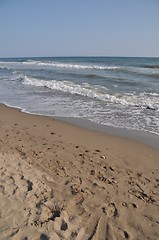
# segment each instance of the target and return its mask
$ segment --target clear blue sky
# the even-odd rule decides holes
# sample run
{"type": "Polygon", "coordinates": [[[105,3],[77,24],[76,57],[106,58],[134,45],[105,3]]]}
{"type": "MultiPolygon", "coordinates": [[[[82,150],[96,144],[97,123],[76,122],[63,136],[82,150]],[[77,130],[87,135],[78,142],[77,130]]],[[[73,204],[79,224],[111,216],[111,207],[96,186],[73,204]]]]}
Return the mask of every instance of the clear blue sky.
{"type": "Polygon", "coordinates": [[[44,56],[159,56],[159,0],[0,0],[0,57],[44,56]]]}

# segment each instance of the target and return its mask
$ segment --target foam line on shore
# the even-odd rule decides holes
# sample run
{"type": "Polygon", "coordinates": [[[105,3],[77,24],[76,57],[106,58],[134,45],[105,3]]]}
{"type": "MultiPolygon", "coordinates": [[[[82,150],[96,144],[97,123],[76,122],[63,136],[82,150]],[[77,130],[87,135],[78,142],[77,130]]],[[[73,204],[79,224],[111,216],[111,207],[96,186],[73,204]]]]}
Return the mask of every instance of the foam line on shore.
{"type": "Polygon", "coordinates": [[[144,131],[130,130],[122,128],[109,126],[96,123],[93,122],[89,120],[78,118],[63,117],[55,116],[54,117],[50,116],[46,116],[42,114],[38,114],[32,113],[29,112],[24,109],[18,108],[20,107],[14,106],[14,107],[5,103],[1,103],[0,105],[4,105],[8,107],[17,109],[24,113],[28,114],[33,115],[48,117],[52,119],[56,119],[58,121],[63,121],[61,122],[72,124],[81,128],[106,134],[114,136],[141,142],[154,148],[159,149],[159,137],[157,134],[144,131]]]}

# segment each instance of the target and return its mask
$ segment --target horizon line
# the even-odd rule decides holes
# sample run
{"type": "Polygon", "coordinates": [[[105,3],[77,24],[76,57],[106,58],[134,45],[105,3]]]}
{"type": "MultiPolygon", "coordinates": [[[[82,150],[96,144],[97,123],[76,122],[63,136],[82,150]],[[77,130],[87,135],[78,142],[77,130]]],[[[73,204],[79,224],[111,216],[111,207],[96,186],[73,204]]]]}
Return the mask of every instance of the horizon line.
{"type": "Polygon", "coordinates": [[[159,58],[159,56],[114,56],[116,55],[112,56],[104,56],[96,55],[98,56],[94,55],[91,56],[87,55],[89,56],[79,55],[81,56],[75,55],[71,56],[71,55],[64,56],[60,55],[62,56],[25,56],[9,57],[0,57],[0,59],[6,59],[10,58],[11,59],[24,58],[22,59],[27,58],[159,58]]]}

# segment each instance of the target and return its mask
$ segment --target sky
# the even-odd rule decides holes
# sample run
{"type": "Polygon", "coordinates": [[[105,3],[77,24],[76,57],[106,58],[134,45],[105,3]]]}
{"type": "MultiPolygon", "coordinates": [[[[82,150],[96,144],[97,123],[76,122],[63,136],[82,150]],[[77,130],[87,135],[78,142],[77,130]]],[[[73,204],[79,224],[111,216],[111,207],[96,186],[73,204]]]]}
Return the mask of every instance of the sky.
{"type": "Polygon", "coordinates": [[[159,0],[72,0],[0,0],[0,57],[36,57],[45,56],[137,56],[146,56],[159,57],[159,0]]]}

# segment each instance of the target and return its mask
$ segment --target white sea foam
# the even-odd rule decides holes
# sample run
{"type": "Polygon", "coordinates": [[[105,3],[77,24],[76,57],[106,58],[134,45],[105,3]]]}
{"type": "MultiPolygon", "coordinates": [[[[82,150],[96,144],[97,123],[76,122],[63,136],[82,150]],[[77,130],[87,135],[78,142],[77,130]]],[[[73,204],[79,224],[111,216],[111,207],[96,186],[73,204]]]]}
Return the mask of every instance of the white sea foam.
{"type": "MultiPolygon", "coordinates": [[[[30,60],[26,62],[20,62],[20,64],[27,65],[36,65],[41,62],[39,61],[30,60]]],[[[19,63],[19,62],[18,61],[18,63],[19,63]]]]}
{"type": "Polygon", "coordinates": [[[16,106],[20,106],[27,111],[45,115],[71,117],[82,117],[86,119],[90,119],[95,122],[127,128],[145,130],[151,132],[159,133],[159,93],[158,89],[159,67],[158,60],[155,59],[149,63],[149,59],[132,59],[129,62],[129,59],[95,58],[91,59],[87,58],[26,58],[24,59],[0,59],[0,97],[2,102],[6,102],[16,106]]]}
{"type": "Polygon", "coordinates": [[[87,83],[80,84],[76,84],[70,81],[45,80],[42,80],[25,76],[24,79],[24,84],[40,87],[46,87],[53,90],[56,90],[71,94],[76,94],[82,96],[91,98],[107,102],[107,104],[119,104],[123,106],[132,106],[137,108],[153,110],[159,110],[158,99],[157,97],[152,99],[146,95],[148,94],[146,93],[142,93],[138,95],[134,94],[126,94],[122,95],[118,93],[114,94],[110,92],[107,88],[96,85],[91,85],[87,83]]]}
{"type": "Polygon", "coordinates": [[[5,70],[10,70],[10,68],[6,66],[0,66],[0,69],[5,69],[3,70],[7,69],[5,70]]]}
{"type": "Polygon", "coordinates": [[[93,65],[89,65],[73,64],[69,64],[59,63],[49,62],[51,63],[47,62],[38,62],[37,64],[41,66],[50,66],[58,68],[63,68],[78,69],[88,69],[103,70],[114,70],[118,68],[119,67],[113,66],[107,66],[93,65]]]}
{"type": "Polygon", "coordinates": [[[159,97],[159,93],[148,93],[149,95],[159,97]]]}
{"type": "Polygon", "coordinates": [[[24,84],[26,84],[34,86],[42,87],[46,87],[53,90],[56,90],[73,94],[77,94],[83,96],[94,98],[98,98],[101,96],[98,96],[97,87],[94,87],[87,83],[83,83],[82,85],[76,84],[70,81],[64,81],[48,80],[50,81],[45,80],[41,80],[34,78],[30,78],[26,76],[24,78],[24,84]]]}
{"type": "Polygon", "coordinates": [[[54,68],[74,69],[79,69],[83,70],[88,69],[93,70],[114,70],[122,68],[120,67],[115,66],[111,66],[93,65],[87,65],[66,63],[50,62],[41,61],[29,60],[30,61],[18,62],[0,62],[0,63],[2,67],[5,66],[5,67],[10,66],[8,67],[17,65],[21,66],[24,65],[35,66],[47,68],[49,67],[54,68]]]}
{"type": "Polygon", "coordinates": [[[138,74],[151,75],[159,74],[159,69],[153,68],[132,67],[121,66],[103,65],[94,65],[90,64],[84,65],[81,63],[82,64],[69,63],[65,63],[49,61],[45,61],[39,60],[41,61],[35,60],[33,60],[29,59],[31,60],[21,62],[17,61],[13,62],[13,61],[4,62],[0,62],[1,68],[4,67],[10,67],[27,65],[31,66],[35,66],[43,68],[57,68],[70,69],[93,70],[120,70],[124,72],[130,72],[138,74]]]}

